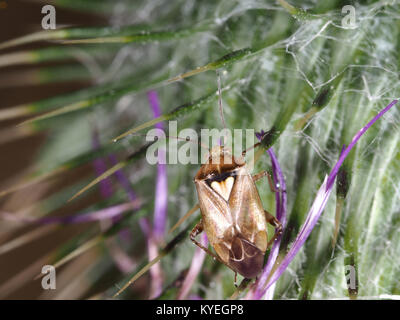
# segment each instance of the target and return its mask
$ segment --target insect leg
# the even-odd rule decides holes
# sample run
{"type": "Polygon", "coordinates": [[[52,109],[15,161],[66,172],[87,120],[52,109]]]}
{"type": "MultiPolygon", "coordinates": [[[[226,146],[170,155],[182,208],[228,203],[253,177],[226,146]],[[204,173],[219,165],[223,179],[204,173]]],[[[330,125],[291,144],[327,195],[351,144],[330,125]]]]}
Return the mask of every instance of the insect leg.
{"type": "Polygon", "coordinates": [[[254,183],[255,182],[259,180],[265,176],[267,176],[270,188],[272,192],[281,192],[281,190],[280,189],[275,187],[273,180],[269,172],[265,170],[253,176],[254,183]]]}
{"type": "Polygon", "coordinates": [[[269,248],[279,235],[283,233],[282,232],[283,228],[281,223],[270,213],[268,211],[264,210],[265,216],[268,223],[275,227],[275,231],[274,235],[267,245],[267,248],[269,248]]]}
{"type": "Polygon", "coordinates": [[[190,234],[190,238],[196,245],[202,249],[209,255],[221,262],[224,263],[221,259],[207,248],[205,247],[195,239],[195,237],[203,232],[203,227],[202,220],[200,220],[195,226],[191,232],[190,234]]]}
{"type": "Polygon", "coordinates": [[[215,259],[222,263],[228,267],[233,271],[236,273],[236,271],[231,268],[233,267],[230,266],[215,254],[205,247],[194,238],[202,232],[203,232],[203,227],[202,220],[200,220],[193,229],[190,234],[190,239],[199,247],[203,250],[209,255],[215,259]]]}
{"type": "Polygon", "coordinates": [[[237,279],[237,272],[235,272],[234,280],[234,284],[236,288],[238,288],[237,279]]]}

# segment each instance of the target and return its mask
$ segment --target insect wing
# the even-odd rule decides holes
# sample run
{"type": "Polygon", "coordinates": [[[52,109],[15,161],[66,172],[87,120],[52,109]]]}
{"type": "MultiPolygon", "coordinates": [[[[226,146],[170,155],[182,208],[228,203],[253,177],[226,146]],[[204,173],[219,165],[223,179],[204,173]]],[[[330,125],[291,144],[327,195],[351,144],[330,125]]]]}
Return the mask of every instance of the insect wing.
{"type": "Polygon", "coordinates": [[[204,180],[196,180],[195,183],[198,195],[199,203],[203,221],[203,226],[212,245],[217,242],[218,239],[224,238],[226,231],[232,229],[233,222],[229,207],[227,202],[211,188],[207,184],[204,180]]]}
{"type": "Polygon", "coordinates": [[[245,167],[238,168],[238,170],[229,200],[229,209],[236,228],[240,231],[241,237],[252,243],[263,252],[266,252],[268,240],[267,237],[267,225],[264,210],[255,184],[251,175],[250,175],[245,167]]]}

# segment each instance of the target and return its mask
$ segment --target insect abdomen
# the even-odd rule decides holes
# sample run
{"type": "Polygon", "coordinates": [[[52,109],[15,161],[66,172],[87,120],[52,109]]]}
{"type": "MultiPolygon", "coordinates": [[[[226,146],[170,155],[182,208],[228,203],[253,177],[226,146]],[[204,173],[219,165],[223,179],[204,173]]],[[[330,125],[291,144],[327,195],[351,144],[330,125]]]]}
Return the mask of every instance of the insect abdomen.
{"type": "Polygon", "coordinates": [[[264,258],[264,253],[254,245],[248,241],[236,234],[232,241],[231,248],[229,255],[229,265],[234,269],[240,274],[246,278],[253,278],[257,276],[260,272],[263,266],[264,258]]]}

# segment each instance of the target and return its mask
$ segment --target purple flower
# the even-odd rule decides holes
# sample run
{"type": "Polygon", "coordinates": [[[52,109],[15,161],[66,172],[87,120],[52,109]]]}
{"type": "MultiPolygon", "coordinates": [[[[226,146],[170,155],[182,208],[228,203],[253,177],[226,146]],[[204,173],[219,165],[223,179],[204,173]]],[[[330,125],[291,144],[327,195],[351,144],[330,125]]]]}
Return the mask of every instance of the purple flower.
{"type": "Polygon", "coordinates": [[[340,167],[351,150],[364,133],[385,113],[396,104],[399,100],[394,100],[374,117],[371,121],[356,134],[349,145],[342,151],[338,161],[328,176],[326,176],[318,192],[305,221],[294,242],[286,255],[279,264],[274,272],[261,280],[257,282],[255,292],[252,298],[257,299],[262,298],[267,291],[280,277],[301,248],[315,226],[321,214],[325,207],[333,188],[334,182],[340,167]]]}

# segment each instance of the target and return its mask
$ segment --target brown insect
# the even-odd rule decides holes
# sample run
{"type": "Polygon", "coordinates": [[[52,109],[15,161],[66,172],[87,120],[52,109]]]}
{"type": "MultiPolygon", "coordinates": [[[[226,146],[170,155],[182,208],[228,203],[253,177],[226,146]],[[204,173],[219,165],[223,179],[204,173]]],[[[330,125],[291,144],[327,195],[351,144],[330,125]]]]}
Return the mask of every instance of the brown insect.
{"type": "MultiPolygon", "coordinates": [[[[243,157],[247,151],[242,152],[242,156],[233,156],[232,152],[226,148],[218,146],[210,150],[208,159],[200,168],[194,179],[198,195],[199,203],[186,213],[171,229],[170,233],[199,208],[201,212],[201,219],[190,233],[191,240],[208,254],[227,266],[235,272],[235,283],[237,272],[246,278],[254,278],[262,271],[265,253],[268,248],[282,231],[282,225],[275,217],[263,208],[262,203],[255,182],[261,178],[267,175],[271,190],[275,192],[281,192],[274,187],[271,176],[265,171],[253,176],[249,172],[243,157]],[[205,230],[208,239],[216,254],[205,247],[194,238],[205,230]],[[275,234],[268,242],[267,223],[275,227],[275,234]]],[[[117,296],[152,266],[160,260],[163,255],[161,253],[144,267],[114,295],[117,296]]],[[[220,113],[224,127],[226,128],[223,115],[219,75],[218,78],[218,88],[220,113]]],[[[261,144],[257,143],[253,148],[261,144]]],[[[182,139],[188,141],[191,139],[182,139]]]]}
{"type": "Polygon", "coordinates": [[[263,266],[265,252],[270,245],[282,230],[282,225],[275,217],[263,208],[255,182],[264,176],[267,176],[272,190],[277,191],[273,186],[271,178],[266,171],[253,176],[249,172],[243,157],[234,157],[230,151],[222,147],[216,147],[211,150],[207,162],[203,164],[194,179],[197,191],[202,218],[192,231],[190,235],[191,240],[210,255],[232,269],[235,273],[239,273],[246,278],[254,278],[259,274],[263,266]],[[206,232],[208,239],[216,254],[196,241],[195,237],[204,230],[206,232]],[[268,243],[267,222],[276,227],[276,233],[268,243]]]}

